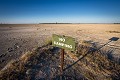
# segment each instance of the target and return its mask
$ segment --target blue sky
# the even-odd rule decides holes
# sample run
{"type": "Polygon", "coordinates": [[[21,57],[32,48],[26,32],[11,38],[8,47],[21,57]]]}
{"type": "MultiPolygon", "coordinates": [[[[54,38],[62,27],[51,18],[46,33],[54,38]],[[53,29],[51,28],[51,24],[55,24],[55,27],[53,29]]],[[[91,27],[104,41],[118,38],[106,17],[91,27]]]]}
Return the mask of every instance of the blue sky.
{"type": "Polygon", "coordinates": [[[0,23],[52,23],[56,22],[67,23],[116,23],[120,22],[120,0],[0,0],[0,23]]]}

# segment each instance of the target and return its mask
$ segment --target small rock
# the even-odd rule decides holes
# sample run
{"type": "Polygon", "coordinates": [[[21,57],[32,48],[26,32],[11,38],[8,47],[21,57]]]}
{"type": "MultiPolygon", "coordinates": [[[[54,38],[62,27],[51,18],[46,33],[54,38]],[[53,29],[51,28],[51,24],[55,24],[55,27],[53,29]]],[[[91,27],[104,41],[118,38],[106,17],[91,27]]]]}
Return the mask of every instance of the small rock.
{"type": "Polygon", "coordinates": [[[21,46],[16,46],[18,48],[21,46]]]}
{"type": "Polygon", "coordinates": [[[9,49],[8,47],[8,52],[12,52],[13,50],[14,49],[10,47],[9,49]]]}
{"type": "Polygon", "coordinates": [[[35,74],[35,69],[28,69],[26,72],[27,75],[30,75],[35,74]]]}
{"type": "Polygon", "coordinates": [[[14,49],[20,48],[19,44],[17,43],[14,44],[14,49]]]}
{"type": "Polygon", "coordinates": [[[13,55],[8,55],[11,57],[13,55]]]}

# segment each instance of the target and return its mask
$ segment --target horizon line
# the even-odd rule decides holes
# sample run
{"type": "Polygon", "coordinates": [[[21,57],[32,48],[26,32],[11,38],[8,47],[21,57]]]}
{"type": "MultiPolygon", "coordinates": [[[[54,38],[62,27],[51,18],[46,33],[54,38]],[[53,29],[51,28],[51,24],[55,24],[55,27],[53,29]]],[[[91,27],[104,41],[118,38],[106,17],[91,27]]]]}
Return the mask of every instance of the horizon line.
{"type": "Polygon", "coordinates": [[[120,24],[120,23],[57,23],[59,22],[52,23],[48,23],[44,22],[46,23],[0,23],[0,25],[3,24],[120,24]]]}

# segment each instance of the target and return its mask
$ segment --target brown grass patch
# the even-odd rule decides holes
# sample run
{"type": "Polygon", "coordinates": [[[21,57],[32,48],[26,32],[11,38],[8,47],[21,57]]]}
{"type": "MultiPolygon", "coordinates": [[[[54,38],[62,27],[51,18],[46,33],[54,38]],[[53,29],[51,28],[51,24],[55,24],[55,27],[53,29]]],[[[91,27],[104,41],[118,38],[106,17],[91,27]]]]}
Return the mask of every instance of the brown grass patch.
{"type": "Polygon", "coordinates": [[[23,79],[24,80],[28,79],[28,77],[26,77],[26,72],[27,68],[26,65],[29,64],[27,63],[31,61],[31,64],[35,64],[35,60],[34,57],[35,59],[38,55],[39,53],[39,56],[43,54],[40,53],[46,52],[49,48],[45,47],[46,48],[42,47],[44,48],[38,48],[36,49],[32,52],[27,52],[20,57],[19,59],[10,61],[0,72],[0,80],[19,80],[23,79]]]}
{"type": "Polygon", "coordinates": [[[120,31],[107,31],[105,32],[112,33],[120,33],[120,31]]]}
{"type": "Polygon", "coordinates": [[[104,80],[119,80],[120,78],[120,65],[109,59],[108,58],[107,54],[109,54],[105,51],[90,51],[91,49],[92,48],[88,46],[89,43],[83,42],[83,46],[82,44],[78,46],[76,55],[74,56],[77,56],[80,61],[77,63],[81,65],[81,67],[84,67],[85,71],[81,71],[82,75],[83,73],[84,75],[87,79],[94,80],[101,80],[99,79],[104,80]],[[84,45],[85,43],[86,45],[84,45]]]}
{"type": "MultiPolygon", "coordinates": [[[[67,53],[71,58],[72,59],[75,61],[77,61],[79,59],[81,60],[78,62],[73,66],[72,65],[72,69],[76,70],[76,71],[80,72],[81,75],[81,72],[83,76],[89,80],[118,80],[120,79],[119,75],[120,77],[120,65],[119,65],[108,59],[108,57],[102,53],[98,51],[90,51],[91,49],[88,44],[91,42],[87,41],[89,42],[83,41],[84,44],[87,44],[87,47],[86,45],[82,45],[82,44],[77,47],[77,52],[76,54],[71,53],[67,53]],[[76,56],[77,53],[77,57],[76,56]]],[[[21,56],[18,60],[14,60],[9,63],[4,69],[0,71],[0,80],[15,80],[13,79],[18,80],[22,79],[24,80],[28,80],[28,76],[26,76],[26,72],[29,68],[25,66],[29,64],[29,63],[32,64],[37,64],[37,59],[40,59],[40,56],[44,56],[43,57],[41,57],[45,59],[48,54],[51,53],[53,53],[48,50],[49,49],[51,48],[47,46],[48,47],[44,46],[46,47],[40,47],[36,49],[32,52],[28,52],[21,56]]],[[[67,71],[63,72],[69,75],[72,74],[72,75],[75,73],[71,72],[67,73],[65,72],[67,71]]],[[[69,69],[66,70],[69,71],[69,69]]],[[[78,75],[79,77],[79,74],[78,75]]]]}

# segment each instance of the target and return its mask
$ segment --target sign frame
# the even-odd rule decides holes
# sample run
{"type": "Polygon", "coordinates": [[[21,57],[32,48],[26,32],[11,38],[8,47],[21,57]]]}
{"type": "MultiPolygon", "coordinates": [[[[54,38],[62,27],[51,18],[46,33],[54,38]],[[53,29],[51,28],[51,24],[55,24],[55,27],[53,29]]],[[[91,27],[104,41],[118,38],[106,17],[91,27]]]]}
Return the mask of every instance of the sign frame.
{"type": "Polygon", "coordinates": [[[66,50],[75,51],[76,47],[76,43],[75,38],[73,38],[68,36],[60,35],[53,34],[52,37],[52,45],[66,50]]]}

